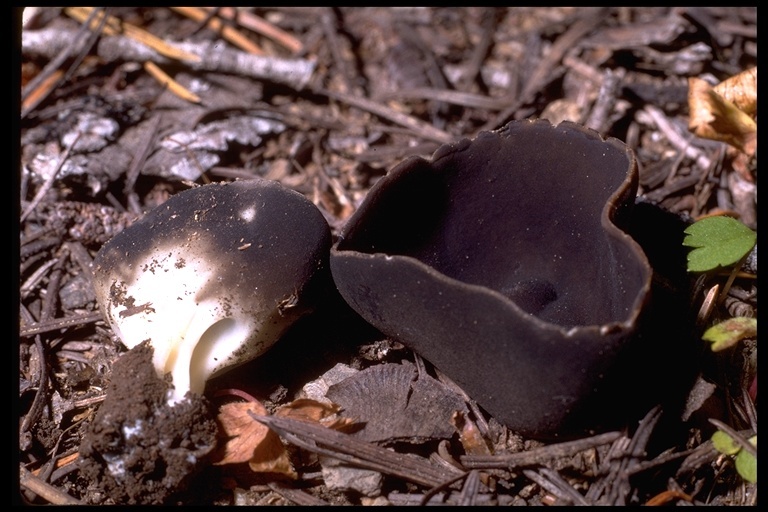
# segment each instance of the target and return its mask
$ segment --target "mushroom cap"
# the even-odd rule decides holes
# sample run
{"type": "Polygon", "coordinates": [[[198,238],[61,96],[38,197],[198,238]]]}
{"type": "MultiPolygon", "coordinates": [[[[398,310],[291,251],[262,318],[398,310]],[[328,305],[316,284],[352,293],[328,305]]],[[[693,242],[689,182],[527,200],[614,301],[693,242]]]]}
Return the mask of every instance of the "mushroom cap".
{"type": "Polygon", "coordinates": [[[512,122],[504,128],[439,148],[430,161],[415,156],[403,162],[375,184],[358,210],[348,221],[331,253],[331,271],[338,290],[351,307],[379,330],[414,349],[454,381],[491,414],[511,428],[534,437],[555,437],[591,424],[580,412],[634,333],[650,290],[652,272],[641,247],[619,227],[631,211],[637,187],[637,169],[633,152],[617,139],[603,140],[597,133],[567,121],[556,126],[542,120],[512,122]]]}
{"type": "Polygon", "coordinates": [[[328,273],[327,262],[331,241],[330,229],[320,211],[304,196],[273,181],[254,179],[224,184],[210,184],[178,193],[118,234],[100,249],[93,263],[95,289],[98,301],[112,328],[129,349],[149,338],[154,349],[153,363],[160,374],[172,373],[176,400],[182,399],[187,389],[201,394],[207,379],[225,369],[257,357],[278,340],[291,324],[313,308],[315,283],[328,273]]]}

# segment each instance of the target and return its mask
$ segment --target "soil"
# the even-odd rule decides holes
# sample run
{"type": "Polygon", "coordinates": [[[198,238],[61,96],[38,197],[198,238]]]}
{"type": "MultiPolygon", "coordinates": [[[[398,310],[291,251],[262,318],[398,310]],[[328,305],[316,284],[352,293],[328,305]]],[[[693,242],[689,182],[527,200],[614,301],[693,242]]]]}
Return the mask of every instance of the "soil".
{"type": "MultiPolygon", "coordinates": [[[[619,7],[615,8],[254,8],[205,10],[151,7],[106,9],[129,27],[110,23],[82,31],[76,9],[25,9],[21,33],[18,210],[20,214],[18,400],[20,486],[14,501],[24,504],[371,505],[659,504],[756,505],[758,487],[741,476],[732,456],[720,455],[709,439],[718,428],[744,440],[757,434],[756,334],[716,353],[700,340],[703,329],[727,318],[757,316],[756,247],[737,272],[685,273],[679,245],[667,252],[658,224],[681,226],[710,215],[728,215],[757,231],[755,140],[720,136],[718,141],[691,130],[690,79],[701,79],[712,87],[753,68],[756,77],[756,8],[619,7]],[[335,238],[376,181],[409,155],[428,158],[438,147],[520,119],[570,120],[627,143],[639,164],[638,211],[645,212],[633,229],[660,276],[685,276],[685,296],[672,299],[688,325],[676,338],[698,356],[679,360],[663,352],[638,360],[633,370],[645,376],[676,369],[694,378],[671,398],[683,409],[649,405],[617,427],[563,442],[527,438],[499,423],[419,355],[365,323],[334,293],[325,298],[314,313],[301,319],[269,352],[210,381],[205,392],[172,406],[167,400],[168,382],[155,373],[147,343],[128,351],[103,317],[91,283],[91,261],[105,242],[173,194],[197,185],[258,177],[275,180],[309,198],[324,215],[335,238]],[[258,400],[275,419],[268,425],[279,434],[297,478],[254,470],[250,463],[219,464],[224,437],[217,416],[223,404],[243,399],[258,400]],[[347,420],[364,417],[373,425],[343,437],[315,421],[298,425],[278,419],[278,411],[318,386],[348,402],[347,420]],[[135,42],[142,29],[160,41],[135,42]],[[163,42],[199,56],[169,52],[163,42]]],[[[626,410],[628,397],[616,394],[615,410],[626,410]]],[[[665,335],[666,319],[649,331],[665,335]]]]}
{"type": "Polygon", "coordinates": [[[79,449],[82,460],[81,475],[92,484],[90,492],[107,497],[107,503],[145,504],[172,503],[175,495],[184,494],[217,445],[217,427],[214,410],[203,396],[190,394],[188,399],[178,404],[169,404],[167,397],[169,385],[157,375],[152,362],[152,347],[145,343],[121,356],[112,366],[112,378],[105,400],[85,432],[79,449]]]}

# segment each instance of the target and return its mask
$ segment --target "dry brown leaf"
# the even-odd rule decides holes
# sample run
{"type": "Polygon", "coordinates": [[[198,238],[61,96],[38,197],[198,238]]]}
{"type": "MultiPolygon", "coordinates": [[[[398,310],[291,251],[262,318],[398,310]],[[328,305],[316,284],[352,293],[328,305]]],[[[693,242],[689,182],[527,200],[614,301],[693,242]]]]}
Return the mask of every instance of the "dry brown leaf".
{"type": "Polygon", "coordinates": [[[252,472],[275,473],[294,478],[298,477],[291,465],[287,452],[278,435],[259,422],[253,420],[248,413],[250,411],[258,415],[267,415],[267,410],[257,402],[241,402],[228,404],[221,407],[218,418],[222,430],[227,437],[222,458],[214,463],[218,465],[248,462],[252,472]]]}
{"type": "Polygon", "coordinates": [[[248,411],[261,415],[267,414],[266,409],[260,404],[256,402],[240,402],[223,405],[220,409],[218,420],[224,434],[228,439],[225,445],[224,454],[221,460],[215,463],[219,465],[246,462],[253,456],[255,446],[264,440],[269,429],[260,423],[256,422],[248,415],[248,411]]]}
{"type": "Polygon", "coordinates": [[[756,122],[746,113],[716,92],[706,81],[692,76],[689,80],[689,91],[688,98],[690,115],[689,130],[698,136],[709,139],[723,141],[729,144],[750,156],[754,155],[756,151],[756,122]]]}
{"type": "Polygon", "coordinates": [[[757,67],[753,67],[729,78],[714,87],[715,92],[719,94],[722,98],[732,103],[739,109],[752,117],[757,111],[757,67]]]}
{"type": "Polygon", "coordinates": [[[451,415],[458,410],[468,412],[463,398],[442,383],[427,375],[420,376],[415,365],[409,363],[376,365],[358,372],[330,386],[324,396],[344,409],[341,416],[354,419],[358,428],[357,438],[364,441],[380,443],[405,442],[419,444],[439,439],[449,439],[454,436],[455,430],[450,423],[451,415]]]}
{"type": "MultiPolygon", "coordinates": [[[[731,161],[731,165],[734,170],[743,180],[749,183],[754,183],[755,181],[751,171],[752,165],[754,161],[753,157],[741,152],[735,152],[735,154],[731,161]]],[[[744,221],[743,217],[741,221],[744,221]]]]}
{"type": "Polygon", "coordinates": [[[329,404],[310,399],[298,399],[279,408],[274,414],[278,416],[301,420],[318,422],[337,413],[340,407],[334,404],[329,404]]]}
{"type": "Polygon", "coordinates": [[[347,418],[341,418],[336,416],[340,409],[338,405],[325,403],[310,399],[298,399],[281,407],[275,412],[275,415],[288,418],[314,422],[319,423],[329,428],[337,430],[345,430],[345,428],[354,423],[354,420],[347,418]]]}
{"type": "Polygon", "coordinates": [[[461,412],[457,411],[450,420],[459,433],[459,438],[466,454],[471,455],[491,455],[492,453],[479,430],[473,421],[461,412]]]}
{"type": "Polygon", "coordinates": [[[256,446],[253,452],[253,456],[249,462],[249,466],[252,471],[259,473],[273,473],[283,475],[293,479],[298,477],[292,466],[287,452],[278,435],[267,428],[267,433],[263,441],[256,446]]]}
{"type": "MultiPolygon", "coordinates": [[[[251,417],[249,412],[258,415],[268,415],[267,410],[259,403],[255,401],[226,404],[220,408],[218,418],[221,429],[227,439],[223,448],[221,457],[215,465],[234,464],[248,462],[250,469],[258,473],[275,473],[295,479],[297,475],[292,466],[285,447],[277,434],[251,417]]],[[[340,407],[334,404],[327,404],[308,399],[298,399],[278,409],[274,415],[324,424],[328,428],[342,429],[352,421],[335,417],[340,407]]]]}

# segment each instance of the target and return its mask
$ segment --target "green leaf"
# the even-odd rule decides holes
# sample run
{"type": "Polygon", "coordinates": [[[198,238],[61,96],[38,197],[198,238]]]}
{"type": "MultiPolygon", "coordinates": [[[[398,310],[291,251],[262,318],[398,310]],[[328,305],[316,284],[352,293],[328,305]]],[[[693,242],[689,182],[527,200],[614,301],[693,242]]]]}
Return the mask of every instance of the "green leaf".
{"type": "MultiPolygon", "coordinates": [[[[728,455],[735,455],[734,460],[736,469],[741,476],[748,482],[753,483],[757,483],[757,464],[756,457],[744,449],[725,432],[718,430],[713,435],[711,439],[714,447],[721,453],[728,455]]],[[[748,442],[757,448],[757,434],[748,439],[748,442]]]]}
{"type": "MultiPolygon", "coordinates": [[[[757,483],[757,460],[755,456],[743,449],[735,456],[735,466],[739,474],[747,481],[751,483],[757,483]]],[[[757,446],[757,436],[754,436],[748,440],[753,445],[757,446]]]]}
{"type": "Polygon", "coordinates": [[[739,317],[734,317],[709,327],[702,335],[702,339],[712,343],[711,350],[717,352],[733,346],[741,340],[747,338],[757,337],[757,320],[753,318],[739,317]]]}
{"type": "Polygon", "coordinates": [[[714,447],[719,452],[728,455],[732,455],[737,453],[741,450],[741,446],[726,433],[719,430],[713,434],[711,439],[714,447]]]}
{"type": "Polygon", "coordinates": [[[736,264],[753,248],[756,242],[756,233],[737,220],[729,217],[721,216],[703,218],[685,229],[686,236],[683,241],[684,246],[693,248],[688,255],[688,272],[705,272],[722,267],[726,267],[736,264]]]}

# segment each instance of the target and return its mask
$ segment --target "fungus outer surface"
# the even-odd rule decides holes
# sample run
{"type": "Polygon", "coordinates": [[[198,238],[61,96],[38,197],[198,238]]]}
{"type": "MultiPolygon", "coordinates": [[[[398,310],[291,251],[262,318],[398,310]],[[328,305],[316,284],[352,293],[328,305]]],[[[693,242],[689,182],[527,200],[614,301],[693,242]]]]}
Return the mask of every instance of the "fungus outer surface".
{"type": "Polygon", "coordinates": [[[176,194],[104,245],[94,260],[94,279],[97,297],[112,328],[129,349],[148,339],[154,348],[154,364],[160,374],[172,373],[176,401],[188,390],[201,394],[206,380],[224,369],[247,361],[261,354],[279,338],[293,322],[312,308],[311,285],[316,275],[327,270],[327,261],[331,240],[329,227],[319,210],[301,194],[268,180],[256,179],[226,184],[210,184],[176,194]]]}
{"type": "Polygon", "coordinates": [[[616,139],[603,140],[597,133],[567,121],[555,127],[546,121],[520,121],[438,149],[430,161],[414,156],[394,168],[372,188],[362,205],[349,220],[331,254],[331,269],[338,289],[353,309],[384,333],[410,346],[460,385],[488,411],[514,429],[538,437],[556,436],[578,422],[574,418],[633,333],[649,292],[651,271],[641,247],[620,228],[631,210],[638,184],[633,152],[616,139]]]}

